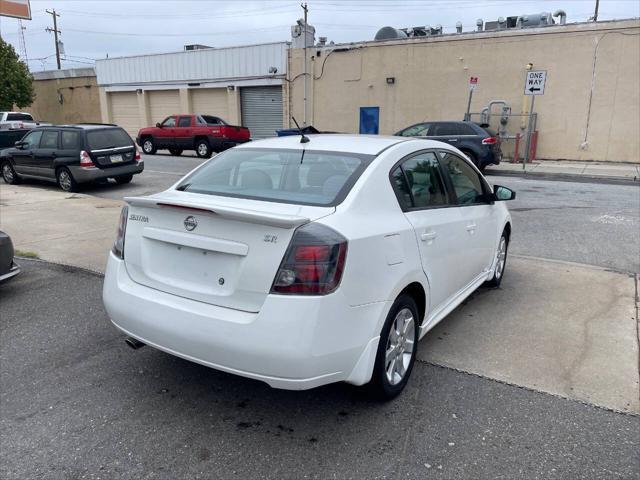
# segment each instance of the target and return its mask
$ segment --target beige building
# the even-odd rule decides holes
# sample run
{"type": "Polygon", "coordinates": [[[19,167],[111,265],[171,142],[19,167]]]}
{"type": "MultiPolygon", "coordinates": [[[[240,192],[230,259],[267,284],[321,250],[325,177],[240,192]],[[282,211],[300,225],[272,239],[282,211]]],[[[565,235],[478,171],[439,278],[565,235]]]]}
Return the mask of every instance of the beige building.
{"type": "MultiPolygon", "coordinates": [[[[497,31],[474,32],[309,48],[307,122],[322,130],[359,132],[359,111],[361,107],[379,107],[379,134],[390,134],[414,123],[430,120],[462,120],[466,110],[470,76],[478,77],[478,85],[473,97],[471,112],[478,112],[492,100],[506,100],[514,113],[527,112],[529,103],[522,100],[527,63],[547,72],[546,89],[543,96],[536,97],[535,110],[538,114],[537,128],[539,135],[537,158],[546,159],[640,162],[640,20],[632,20],[583,23],[497,31]]],[[[284,106],[286,120],[292,114],[300,121],[303,117],[303,49],[291,49],[284,106]]],[[[506,127],[510,136],[520,132],[521,119],[512,117],[506,127]]],[[[512,152],[514,140],[505,143],[506,153],[512,152]]]]}
{"type": "Polygon", "coordinates": [[[84,123],[101,122],[100,104],[95,72],[93,68],[77,68],[71,69],[45,71],[33,73],[36,98],[32,105],[21,110],[29,112],[38,120],[59,124],[84,123]]]}

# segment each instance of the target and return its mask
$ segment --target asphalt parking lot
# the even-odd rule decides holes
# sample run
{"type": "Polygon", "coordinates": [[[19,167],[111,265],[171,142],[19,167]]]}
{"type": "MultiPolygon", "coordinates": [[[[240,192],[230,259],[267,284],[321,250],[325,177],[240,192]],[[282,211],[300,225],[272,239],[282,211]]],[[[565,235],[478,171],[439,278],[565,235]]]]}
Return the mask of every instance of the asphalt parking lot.
{"type": "Polygon", "coordinates": [[[304,392],[275,391],[264,384],[208,369],[146,347],[135,352],[124,345],[121,335],[110,325],[100,301],[102,278],[80,270],[23,260],[24,274],[0,288],[0,385],[0,441],[2,453],[0,477],[8,479],[42,478],[69,479],[92,478],[293,478],[506,478],[510,479],[635,478],[640,462],[640,418],[622,414],[422,362],[417,364],[407,390],[396,401],[383,404],[369,402],[353,387],[334,385],[304,392]]]}

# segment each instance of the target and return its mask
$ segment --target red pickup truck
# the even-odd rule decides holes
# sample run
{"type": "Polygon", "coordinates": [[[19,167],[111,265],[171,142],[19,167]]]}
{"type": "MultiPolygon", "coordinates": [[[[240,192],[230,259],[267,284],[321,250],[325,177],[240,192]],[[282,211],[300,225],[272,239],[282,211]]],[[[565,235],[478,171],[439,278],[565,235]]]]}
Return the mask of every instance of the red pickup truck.
{"type": "Polygon", "coordinates": [[[212,152],[218,152],[250,140],[250,131],[244,127],[229,125],[219,117],[198,114],[170,115],[162,123],[157,123],[155,127],[149,127],[141,129],[136,138],[136,142],[142,149],[145,154],[155,154],[158,149],[168,149],[172,155],[179,155],[185,150],[195,150],[197,155],[202,158],[209,158],[212,152]]]}

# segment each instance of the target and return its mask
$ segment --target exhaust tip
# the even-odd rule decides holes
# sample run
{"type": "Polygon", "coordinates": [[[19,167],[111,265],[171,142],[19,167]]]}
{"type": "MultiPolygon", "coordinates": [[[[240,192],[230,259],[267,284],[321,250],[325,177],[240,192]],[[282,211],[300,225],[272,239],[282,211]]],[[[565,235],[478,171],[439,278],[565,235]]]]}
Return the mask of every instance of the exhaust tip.
{"type": "Polygon", "coordinates": [[[131,348],[135,350],[139,349],[147,345],[134,338],[130,337],[126,337],[125,339],[125,343],[131,348]]]}

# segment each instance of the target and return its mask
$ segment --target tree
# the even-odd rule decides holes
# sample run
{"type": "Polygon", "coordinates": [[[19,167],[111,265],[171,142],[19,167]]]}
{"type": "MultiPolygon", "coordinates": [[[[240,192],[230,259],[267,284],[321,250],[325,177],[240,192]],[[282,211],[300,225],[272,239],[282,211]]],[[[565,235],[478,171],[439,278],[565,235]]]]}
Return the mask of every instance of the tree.
{"type": "Polygon", "coordinates": [[[14,104],[21,109],[32,104],[34,100],[35,96],[33,85],[33,77],[30,73],[26,64],[20,60],[13,47],[0,37],[0,111],[11,111],[14,104]]]}

